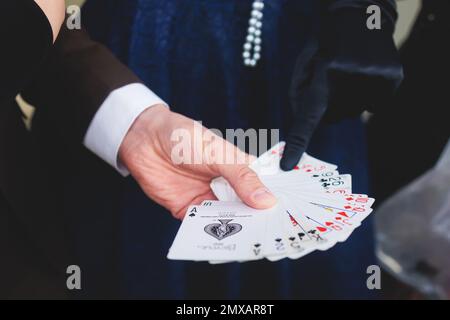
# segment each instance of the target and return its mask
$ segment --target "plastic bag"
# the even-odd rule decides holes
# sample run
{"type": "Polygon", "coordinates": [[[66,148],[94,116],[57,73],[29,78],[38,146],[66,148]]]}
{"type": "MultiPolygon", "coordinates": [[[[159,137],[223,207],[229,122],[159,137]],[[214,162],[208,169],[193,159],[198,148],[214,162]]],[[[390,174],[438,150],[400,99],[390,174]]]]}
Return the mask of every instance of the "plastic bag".
{"type": "Polygon", "coordinates": [[[404,188],[382,204],[375,214],[377,246],[377,255],[383,267],[400,280],[415,288],[430,298],[448,299],[450,295],[450,139],[440,159],[435,167],[404,188]]]}

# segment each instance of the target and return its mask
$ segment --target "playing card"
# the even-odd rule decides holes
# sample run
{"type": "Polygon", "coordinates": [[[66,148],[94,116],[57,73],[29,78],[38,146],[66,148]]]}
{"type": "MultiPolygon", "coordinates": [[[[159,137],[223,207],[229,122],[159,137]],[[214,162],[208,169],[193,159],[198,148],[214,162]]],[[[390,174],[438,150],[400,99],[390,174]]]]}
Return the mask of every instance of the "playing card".
{"type": "Polygon", "coordinates": [[[352,189],[352,178],[350,174],[340,174],[337,170],[337,166],[317,159],[305,153],[294,170],[285,173],[279,167],[285,144],[282,142],[263,154],[249,167],[256,172],[262,182],[277,198],[278,204],[269,210],[256,210],[245,205],[239,198],[227,180],[222,177],[214,179],[211,183],[211,188],[219,200],[207,200],[202,202],[201,206],[192,206],[188,211],[168,255],[169,259],[208,261],[212,264],[265,259],[274,262],[285,258],[298,259],[317,250],[322,251],[331,249],[335,245],[346,241],[372,211],[372,206],[375,200],[367,195],[354,193],[352,189]]]}
{"type": "Polygon", "coordinates": [[[266,223],[268,214],[266,211],[254,210],[243,205],[239,207],[236,206],[212,208],[201,206],[196,206],[190,207],[183,221],[172,246],[169,251],[168,258],[174,260],[192,260],[197,261],[220,260],[255,260],[263,258],[263,248],[266,223]]]}
{"type": "Polygon", "coordinates": [[[356,226],[352,226],[337,219],[339,216],[333,212],[329,211],[329,210],[312,205],[305,201],[296,199],[290,201],[291,208],[290,214],[298,221],[307,221],[317,230],[318,234],[330,241],[342,242],[348,239],[348,238],[353,231],[356,226]]]}
{"type": "Polygon", "coordinates": [[[313,225],[303,216],[298,216],[298,214],[296,219],[291,213],[297,209],[292,207],[289,203],[286,203],[282,197],[280,201],[283,203],[283,224],[287,236],[290,249],[287,256],[292,259],[297,259],[316,250],[326,250],[336,243],[320,235],[313,225]]]}
{"type": "MultiPolygon", "coordinates": [[[[278,205],[267,212],[267,217],[266,224],[271,227],[266,228],[263,246],[263,253],[265,257],[272,261],[276,261],[285,257],[288,253],[288,243],[280,215],[279,209],[278,205]]],[[[246,206],[240,202],[220,201],[204,201],[200,206],[215,207],[213,208],[236,207],[246,206]]],[[[213,264],[231,262],[229,261],[209,261],[213,264]]]]}
{"type": "MultiPolygon", "coordinates": [[[[273,175],[281,172],[279,165],[284,150],[285,142],[281,142],[276,145],[263,154],[250,165],[250,169],[251,168],[260,175],[273,175]]],[[[294,172],[297,171],[307,173],[320,173],[326,171],[331,171],[336,170],[337,166],[320,160],[310,156],[305,152],[298,164],[293,170],[294,172]]]]}

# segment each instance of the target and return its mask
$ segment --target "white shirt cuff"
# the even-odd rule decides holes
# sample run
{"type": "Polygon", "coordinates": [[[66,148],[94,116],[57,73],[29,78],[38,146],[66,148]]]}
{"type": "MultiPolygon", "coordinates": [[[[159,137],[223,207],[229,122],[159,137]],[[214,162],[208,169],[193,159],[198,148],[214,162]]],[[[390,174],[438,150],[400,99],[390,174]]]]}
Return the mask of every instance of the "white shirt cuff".
{"type": "Polygon", "coordinates": [[[102,159],[115,168],[118,172],[124,176],[130,175],[128,170],[120,164],[118,157],[119,149],[126,134],[138,116],[145,110],[155,105],[160,104],[167,105],[161,99],[143,84],[133,83],[112,91],[103,103],[95,115],[88,129],[84,139],[84,145],[102,159]]]}

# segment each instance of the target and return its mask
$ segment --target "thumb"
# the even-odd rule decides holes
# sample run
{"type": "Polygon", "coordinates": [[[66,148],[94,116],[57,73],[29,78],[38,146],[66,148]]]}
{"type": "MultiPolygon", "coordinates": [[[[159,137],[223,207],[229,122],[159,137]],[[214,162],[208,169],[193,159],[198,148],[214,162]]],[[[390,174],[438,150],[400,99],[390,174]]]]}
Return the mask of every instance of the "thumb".
{"type": "Polygon", "coordinates": [[[224,165],[219,168],[221,174],[231,185],[241,200],[249,206],[258,209],[266,209],[275,205],[277,201],[274,195],[262,183],[255,172],[246,165],[224,165]]]}

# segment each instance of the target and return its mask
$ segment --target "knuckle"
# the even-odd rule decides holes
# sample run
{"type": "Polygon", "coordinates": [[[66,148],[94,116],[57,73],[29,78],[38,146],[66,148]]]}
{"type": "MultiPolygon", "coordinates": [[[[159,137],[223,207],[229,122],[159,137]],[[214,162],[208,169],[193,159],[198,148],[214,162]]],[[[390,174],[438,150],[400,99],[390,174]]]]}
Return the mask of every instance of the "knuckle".
{"type": "Polygon", "coordinates": [[[237,179],[240,181],[251,181],[257,179],[257,174],[252,170],[246,166],[239,168],[237,172],[237,179]]]}

